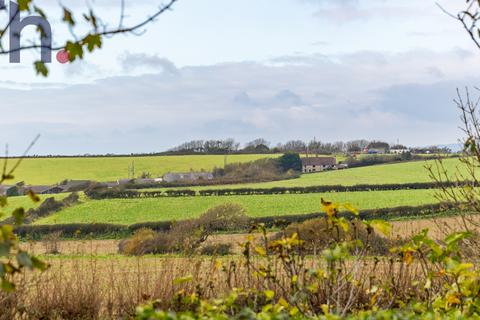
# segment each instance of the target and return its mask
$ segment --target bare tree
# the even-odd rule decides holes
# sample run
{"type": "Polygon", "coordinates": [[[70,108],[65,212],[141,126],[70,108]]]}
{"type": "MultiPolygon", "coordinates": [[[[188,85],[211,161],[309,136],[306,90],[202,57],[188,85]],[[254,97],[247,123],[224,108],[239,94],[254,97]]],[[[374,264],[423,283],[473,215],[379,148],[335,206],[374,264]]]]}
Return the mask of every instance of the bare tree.
{"type": "MultiPolygon", "coordinates": [[[[464,146],[462,154],[459,159],[460,163],[453,169],[445,164],[445,161],[441,158],[435,161],[433,165],[427,165],[427,169],[432,179],[438,183],[438,188],[435,194],[436,198],[444,203],[448,204],[449,209],[452,204],[458,220],[457,223],[439,225],[439,229],[446,234],[453,232],[455,228],[461,227],[466,231],[470,232],[480,227],[480,220],[477,215],[480,211],[480,195],[478,171],[480,168],[480,89],[476,89],[479,93],[477,97],[473,98],[467,87],[463,93],[457,89],[457,97],[454,101],[460,112],[461,126],[464,136],[460,141],[464,146]]],[[[480,249],[480,239],[474,237],[470,242],[472,248],[480,249]]]]}
{"type": "Polygon", "coordinates": [[[460,22],[463,27],[470,37],[476,46],[480,49],[480,28],[478,24],[480,20],[480,0],[467,0],[462,2],[466,3],[465,4],[465,8],[462,10],[455,14],[448,11],[438,3],[437,4],[440,9],[445,13],[454,19],[460,22]]]}

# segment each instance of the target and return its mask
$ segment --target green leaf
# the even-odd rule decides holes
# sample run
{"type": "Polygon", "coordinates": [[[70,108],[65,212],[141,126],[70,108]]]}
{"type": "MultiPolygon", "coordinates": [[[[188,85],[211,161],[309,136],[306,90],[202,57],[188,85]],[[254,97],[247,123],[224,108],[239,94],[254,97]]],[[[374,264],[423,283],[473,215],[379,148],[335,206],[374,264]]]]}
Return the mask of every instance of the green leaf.
{"type": "Polygon", "coordinates": [[[83,49],[81,45],[77,42],[73,43],[73,42],[68,41],[65,48],[69,54],[70,61],[74,61],[77,57],[81,59],[83,58],[83,49]]]}
{"type": "Polygon", "coordinates": [[[39,202],[41,200],[40,197],[31,190],[28,190],[27,194],[33,202],[39,202]]]}
{"type": "Polygon", "coordinates": [[[174,284],[180,284],[192,281],[193,280],[193,276],[191,275],[183,277],[179,278],[173,280],[174,284]]]}
{"type": "Polygon", "coordinates": [[[344,208],[348,211],[352,213],[356,216],[360,215],[359,214],[359,210],[353,206],[349,203],[345,203],[344,205],[343,203],[344,208]]]}
{"type": "Polygon", "coordinates": [[[0,207],[6,207],[8,203],[7,197],[5,196],[0,196],[0,207]]]}
{"type": "Polygon", "coordinates": [[[372,220],[370,223],[370,224],[376,231],[381,233],[385,235],[385,236],[389,236],[391,233],[392,229],[392,225],[382,220],[372,220]]]}
{"type": "Polygon", "coordinates": [[[0,257],[4,256],[8,256],[10,252],[11,246],[8,242],[1,242],[0,245],[0,257]]]}
{"type": "Polygon", "coordinates": [[[25,216],[25,212],[24,208],[18,208],[13,211],[12,215],[15,219],[15,224],[18,225],[22,224],[25,216]]]}
{"type": "Polygon", "coordinates": [[[275,295],[275,292],[272,290],[266,290],[264,291],[265,295],[265,296],[269,301],[273,299],[275,295]]]}
{"type": "Polygon", "coordinates": [[[33,257],[30,257],[32,262],[33,268],[37,269],[41,271],[45,271],[48,267],[48,264],[37,258],[32,256],[33,257]]]}
{"type": "Polygon", "coordinates": [[[19,265],[33,269],[33,263],[31,257],[25,252],[19,252],[16,256],[17,261],[19,265]]]}
{"type": "Polygon", "coordinates": [[[15,288],[14,284],[6,280],[7,279],[2,279],[1,285],[1,289],[6,292],[11,292],[15,290],[15,288]]]}
{"type": "Polygon", "coordinates": [[[66,22],[67,23],[71,26],[74,26],[75,24],[75,22],[73,18],[72,12],[67,9],[64,6],[63,11],[63,16],[62,21],[66,22]]]}
{"type": "Polygon", "coordinates": [[[40,61],[36,61],[34,64],[35,70],[36,70],[36,74],[39,75],[41,74],[42,76],[47,77],[49,72],[47,67],[46,66],[44,62],[40,61]]]}
{"type": "Polygon", "coordinates": [[[92,52],[97,46],[97,48],[101,48],[102,44],[101,36],[99,35],[88,35],[83,41],[83,43],[87,45],[87,48],[89,52],[92,52]]]}
{"type": "Polygon", "coordinates": [[[445,243],[448,245],[455,244],[464,239],[472,235],[468,232],[458,232],[450,235],[445,239],[445,243]]]}
{"type": "Polygon", "coordinates": [[[33,0],[17,0],[19,10],[21,11],[25,11],[29,10],[29,7],[32,1],[33,0]]]}
{"type": "Polygon", "coordinates": [[[46,15],[43,10],[36,6],[34,6],[34,12],[35,12],[41,16],[41,17],[46,19],[46,15]]]}

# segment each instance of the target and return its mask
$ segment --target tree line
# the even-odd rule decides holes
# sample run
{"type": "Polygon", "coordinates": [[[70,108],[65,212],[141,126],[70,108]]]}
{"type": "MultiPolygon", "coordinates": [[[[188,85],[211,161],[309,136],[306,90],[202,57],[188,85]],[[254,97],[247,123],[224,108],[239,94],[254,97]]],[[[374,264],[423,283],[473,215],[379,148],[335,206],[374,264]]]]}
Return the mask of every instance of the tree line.
{"type": "Polygon", "coordinates": [[[370,148],[382,148],[387,151],[391,149],[408,149],[413,153],[448,153],[452,152],[448,148],[435,146],[419,148],[409,148],[404,145],[398,144],[390,144],[384,141],[360,139],[347,141],[325,142],[314,139],[310,141],[296,140],[291,140],[284,143],[279,143],[273,146],[272,143],[263,138],[258,138],[248,142],[243,145],[231,138],[221,140],[194,140],[183,143],[167,151],[167,153],[174,154],[211,154],[242,153],[251,154],[274,153],[285,153],[289,152],[302,153],[308,153],[314,155],[342,153],[346,152],[351,153],[361,152],[370,148]]]}

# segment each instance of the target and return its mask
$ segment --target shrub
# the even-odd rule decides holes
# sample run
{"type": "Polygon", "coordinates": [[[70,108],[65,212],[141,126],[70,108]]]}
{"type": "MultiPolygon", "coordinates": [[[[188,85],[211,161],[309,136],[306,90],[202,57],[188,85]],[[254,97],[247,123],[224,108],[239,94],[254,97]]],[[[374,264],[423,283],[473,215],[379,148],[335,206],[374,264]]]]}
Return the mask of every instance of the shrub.
{"type": "Polygon", "coordinates": [[[142,255],[147,253],[147,249],[146,244],[153,240],[158,234],[152,230],[148,229],[139,229],[129,238],[120,242],[119,245],[119,251],[125,254],[130,255],[142,255]]]}
{"type": "Polygon", "coordinates": [[[135,232],[133,236],[121,242],[119,248],[119,252],[130,255],[156,254],[171,253],[179,253],[192,254],[206,241],[209,235],[215,231],[225,231],[238,230],[238,228],[246,228],[249,220],[245,213],[243,207],[233,204],[225,204],[210,209],[197,219],[186,220],[173,223],[168,231],[160,232],[157,233],[150,229],[141,229],[135,232]]]}
{"type": "Polygon", "coordinates": [[[245,230],[249,225],[249,219],[246,214],[245,210],[242,206],[238,204],[227,203],[212,208],[208,210],[199,217],[197,221],[199,225],[208,230],[212,232],[215,231],[232,231],[245,230]]]}
{"type": "Polygon", "coordinates": [[[299,154],[297,153],[286,153],[280,157],[277,161],[279,167],[281,171],[286,172],[290,170],[301,172],[302,170],[302,162],[299,154]]]}
{"type": "Polygon", "coordinates": [[[367,245],[371,248],[371,253],[378,254],[384,254],[388,252],[387,240],[379,236],[372,230],[367,230],[367,227],[361,222],[357,220],[349,221],[350,227],[347,232],[341,228],[332,226],[326,217],[320,218],[309,220],[299,223],[294,223],[290,225],[284,230],[278,233],[274,238],[291,237],[294,233],[298,234],[299,238],[304,241],[304,247],[307,252],[311,254],[316,254],[328,247],[333,243],[343,241],[352,241],[356,239],[361,240],[363,244],[367,245]]]}

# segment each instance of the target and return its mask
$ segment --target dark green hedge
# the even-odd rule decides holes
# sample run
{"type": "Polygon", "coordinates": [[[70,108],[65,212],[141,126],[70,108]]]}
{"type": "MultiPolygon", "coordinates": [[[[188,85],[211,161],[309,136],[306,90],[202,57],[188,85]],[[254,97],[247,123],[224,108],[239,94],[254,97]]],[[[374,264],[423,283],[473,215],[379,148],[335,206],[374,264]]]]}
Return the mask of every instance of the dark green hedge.
{"type": "MultiPolygon", "coordinates": [[[[150,222],[135,224],[130,226],[110,224],[74,224],[52,225],[30,225],[18,227],[14,231],[23,238],[38,239],[47,234],[61,232],[62,237],[68,238],[103,237],[113,236],[116,237],[124,237],[141,228],[148,228],[157,231],[167,231],[175,221],[163,221],[159,222],[150,222]]],[[[391,208],[364,210],[360,212],[360,217],[367,220],[376,219],[389,219],[401,217],[413,217],[443,212],[455,209],[455,204],[442,203],[415,207],[410,207],[406,206],[391,208]]],[[[268,228],[277,227],[284,227],[292,223],[301,222],[312,219],[325,216],[325,214],[319,212],[308,214],[299,214],[279,216],[259,217],[251,219],[252,225],[262,223],[268,228]]],[[[340,213],[347,218],[352,218],[351,213],[340,213]]]]}
{"type": "Polygon", "coordinates": [[[349,186],[338,185],[299,187],[252,188],[218,189],[202,190],[198,192],[189,189],[160,191],[142,191],[118,189],[114,189],[98,188],[86,191],[86,195],[92,199],[134,198],[180,197],[193,196],[221,196],[244,195],[259,195],[282,194],[297,194],[318,193],[341,192],[376,191],[420,189],[433,189],[443,187],[456,187],[473,183],[469,182],[461,182],[463,183],[449,182],[440,183],[434,182],[425,182],[423,183],[391,184],[380,184],[376,185],[364,184],[349,186]]]}

